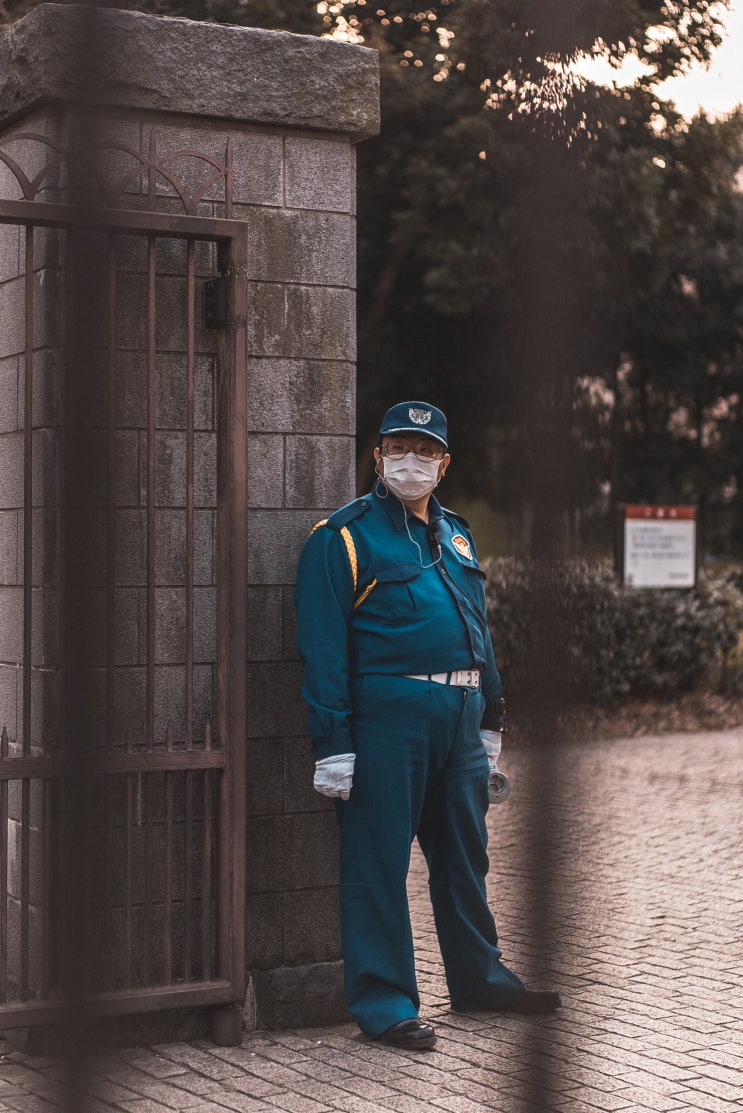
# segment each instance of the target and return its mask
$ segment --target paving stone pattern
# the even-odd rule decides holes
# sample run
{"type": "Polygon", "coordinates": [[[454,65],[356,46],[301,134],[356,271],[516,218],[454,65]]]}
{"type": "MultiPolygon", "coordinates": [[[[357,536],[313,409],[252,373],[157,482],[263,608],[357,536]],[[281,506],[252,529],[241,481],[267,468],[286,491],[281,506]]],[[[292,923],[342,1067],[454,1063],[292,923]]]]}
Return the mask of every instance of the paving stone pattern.
{"type": "Polygon", "coordinates": [[[634,1111],[732,1113],[743,1108],[743,860],[743,728],[719,733],[676,735],[563,747],[557,764],[544,748],[506,753],[502,764],[514,781],[510,800],[491,811],[491,895],[507,960],[531,984],[559,987],[565,1004],[560,1013],[548,1018],[450,1013],[426,892],[425,870],[416,852],[410,879],[424,1015],[434,1021],[440,1038],[436,1051],[413,1053],[385,1048],[361,1037],[354,1025],[246,1035],[241,1048],[217,1048],[203,1040],[116,1051],[91,1063],[87,1092],[66,1105],[60,1090],[61,1063],[26,1056],[0,1044],[0,1110],[37,1113],[74,1109],[75,1113],[218,1113],[222,1112],[361,1113],[445,1110],[451,1113],[553,1111],[634,1111]]]}

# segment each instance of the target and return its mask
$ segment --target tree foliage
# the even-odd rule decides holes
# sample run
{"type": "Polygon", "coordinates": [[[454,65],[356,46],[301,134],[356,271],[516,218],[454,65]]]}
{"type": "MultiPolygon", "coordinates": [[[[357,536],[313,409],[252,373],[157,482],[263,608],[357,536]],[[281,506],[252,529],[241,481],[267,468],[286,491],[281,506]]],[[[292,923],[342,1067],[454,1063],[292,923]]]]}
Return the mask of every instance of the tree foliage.
{"type": "MultiPolygon", "coordinates": [[[[557,523],[590,523],[608,500],[698,502],[711,546],[743,548],[743,210],[739,183],[743,138],[740,113],[725,121],[685,120],[654,92],[656,82],[709,59],[720,40],[721,4],[706,0],[430,0],[126,0],[121,6],[186,17],[348,38],[379,50],[382,81],[382,134],[359,146],[359,483],[365,487],[379,415],[394,397],[424,397],[443,406],[450,418],[455,462],[446,487],[456,499],[478,496],[508,515],[527,507],[534,522],[532,548],[538,552],[555,546],[557,523]],[[573,64],[580,54],[607,56],[617,66],[634,54],[647,70],[630,88],[601,87],[577,76],[573,64]]],[[[9,19],[31,7],[31,0],[5,0],[0,14],[9,19]]],[[[603,544],[610,539],[609,516],[604,516],[603,544]]]]}
{"type": "Polygon", "coordinates": [[[360,424],[364,454],[384,398],[402,392],[437,399],[452,416],[462,491],[476,492],[504,509],[530,504],[536,519],[535,549],[554,542],[554,521],[596,505],[602,489],[621,499],[715,502],[730,494],[739,471],[732,432],[739,417],[741,198],[735,182],[742,151],[740,117],[719,123],[684,120],[653,92],[653,83],[709,56],[719,41],[720,26],[710,3],[525,3],[508,0],[441,0],[420,12],[403,3],[344,5],[342,15],[353,34],[379,47],[383,73],[382,134],[360,149],[360,424]],[[617,65],[631,51],[650,69],[631,89],[600,88],[576,77],[570,65],[580,53],[608,52],[617,65]]]}
{"type": "MultiPolygon", "coordinates": [[[[322,33],[324,25],[314,0],[92,0],[92,5],[145,12],[156,15],[281,30],[317,35],[322,33]]],[[[0,0],[0,24],[13,23],[45,0],[0,0]]]]}

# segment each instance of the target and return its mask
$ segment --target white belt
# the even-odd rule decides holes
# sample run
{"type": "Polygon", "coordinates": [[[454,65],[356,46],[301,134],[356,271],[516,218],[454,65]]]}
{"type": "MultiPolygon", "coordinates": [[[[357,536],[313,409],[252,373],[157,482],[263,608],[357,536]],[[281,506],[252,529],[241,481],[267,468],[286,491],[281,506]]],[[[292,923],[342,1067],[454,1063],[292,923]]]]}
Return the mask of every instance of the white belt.
{"type": "Polygon", "coordinates": [[[405,674],[408,678],[429,681],[444,685],[477,688],[480,686],[480,670],[474,669],[465,669],[456,671],[431,674],[405,674]]]}

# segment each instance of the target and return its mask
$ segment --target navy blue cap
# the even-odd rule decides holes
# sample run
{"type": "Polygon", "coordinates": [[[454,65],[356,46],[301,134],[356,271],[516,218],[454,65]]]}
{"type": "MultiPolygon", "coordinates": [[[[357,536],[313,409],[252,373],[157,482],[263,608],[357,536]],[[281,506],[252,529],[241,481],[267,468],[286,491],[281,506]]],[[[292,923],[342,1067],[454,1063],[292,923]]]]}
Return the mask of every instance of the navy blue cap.
{"type": "Polygon", "coordinates": [[[443,412],[430,404],[418,401],[412,401],[395,404],[385,414],[380,427],[380,436],[403,432],[419,433],[433,438],[447,448],[447,421],[443,412]]]}

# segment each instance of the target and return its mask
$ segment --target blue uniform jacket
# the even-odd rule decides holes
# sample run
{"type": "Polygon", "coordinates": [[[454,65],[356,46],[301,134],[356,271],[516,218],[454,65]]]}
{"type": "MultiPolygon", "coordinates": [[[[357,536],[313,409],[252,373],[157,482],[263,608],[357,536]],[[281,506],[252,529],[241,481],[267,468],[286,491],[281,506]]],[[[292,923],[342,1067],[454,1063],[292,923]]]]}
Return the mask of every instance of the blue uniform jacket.
{"type": "Polygon", "coordinates": [[[441,507],[433,496],[429,502],[429,528],[390,493],[384,498],[375,491],[341,508],[309,537],[300,556],[295,597],[298,625],[298,649],[306,665],[302,691],[309,708],[308,727],[316,759],[354,751],[351,727],[352,677],[369,673],[395,675],[434,673],[471,668],[481,669],[481,690],[486,702],[482,728],[501,729],[501,685],[486,619],[484,576],[478,565],[473,538],[464,519],[441,507]],[[358,560],[357,587],[341,528],[350,530],[358,560]],[[375,584],[358,606],[354,605],[373,580],[375,584]],[[421,555],[405,529],[405,515],[411,535],[420,547],[421,555]]]}

